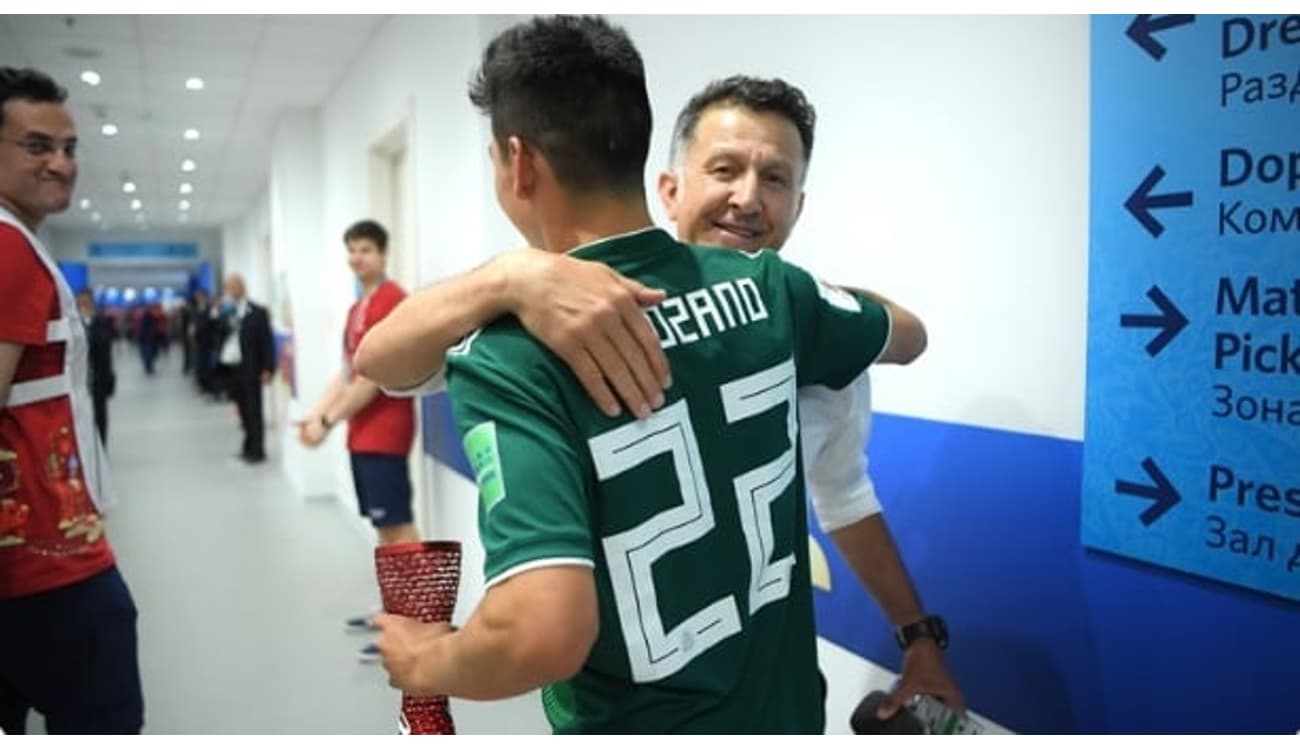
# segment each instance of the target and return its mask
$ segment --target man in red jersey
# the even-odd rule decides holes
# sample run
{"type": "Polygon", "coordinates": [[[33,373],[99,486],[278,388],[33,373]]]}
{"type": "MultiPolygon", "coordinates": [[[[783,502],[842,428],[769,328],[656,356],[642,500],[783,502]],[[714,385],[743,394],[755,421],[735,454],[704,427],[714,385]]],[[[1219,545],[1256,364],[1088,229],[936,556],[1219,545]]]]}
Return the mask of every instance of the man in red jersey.
{"type": "MultiPolygon", "coordinates": [[[[381,545],[418,540],[412,513],[412,493],[407,462],[414,438],[414,417],[411,399],[386,395],[371,381],[358,375],[351,364],[366,332],[390,313],[406,295],[403,289],[385,276],[388,234],[382,225],[370,219],[354,223],[344,234],[349,265],[362,288],[362,296],[349,310],[343,339],[344,351],[343,369],[332,379],[319,403],[299,425],[299,440],[310,449],[320,445],[336,423],[348,421],[348,449],[360,513],[371,521],[381,545]]],[[[373,626],[369,614],[348,620],[347,625],[352,630],[371,630],[373,626]]],[[[369,643],[358,654],[363,661],[377,661],[379,651],[369,643]]]]}
{"type": "Polygon", "coordinates": [[[77,177],[75,126],[64,103],[67,93],[45,74],[29,69],[0,68],[0,329],[0,725],[6,733],[22,733],[31,708],[43,714],[50,733],[138,733],[144,720],[137,656],[136,609],[103,531],[101,512],[113,502],[105,456],[96,435],[92,401],[88,386],[88,343],[74,296],[35,233],[46,216],[68,208],[77,177]]]}

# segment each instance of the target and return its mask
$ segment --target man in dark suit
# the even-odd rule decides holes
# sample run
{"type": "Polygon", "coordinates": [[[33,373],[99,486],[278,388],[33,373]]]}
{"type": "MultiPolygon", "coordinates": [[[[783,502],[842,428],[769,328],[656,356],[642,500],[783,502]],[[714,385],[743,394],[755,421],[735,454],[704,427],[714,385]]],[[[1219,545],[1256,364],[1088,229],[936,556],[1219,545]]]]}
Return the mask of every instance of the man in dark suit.
{"type": "Polygon", "coordinates": [[[225,282],[225,290],[234,307],[231,333],[227,338],[220,355],[221,363],[231,368],[230,395],[237,405],[241,423],[245,436],[239,457],[247,463],[253,464],[265,461],[262,387],[270,382],[275,369],[274,346],[267,308],[248,301],[244,281],[239,274],[231,274],[225,282]]]}
{"type": "Polygon", "coordinates": [[[108,412],[107,401],[114,393],[116,380],[112,359],[112,349],[116,334],[115,325],[109,317],[96,309],[92,293],[88,288],[77,292],[77,303],[87,331],[89,362],[89,389],[92,396],[94,417],[101,442],[107,445],[108,412]]]}

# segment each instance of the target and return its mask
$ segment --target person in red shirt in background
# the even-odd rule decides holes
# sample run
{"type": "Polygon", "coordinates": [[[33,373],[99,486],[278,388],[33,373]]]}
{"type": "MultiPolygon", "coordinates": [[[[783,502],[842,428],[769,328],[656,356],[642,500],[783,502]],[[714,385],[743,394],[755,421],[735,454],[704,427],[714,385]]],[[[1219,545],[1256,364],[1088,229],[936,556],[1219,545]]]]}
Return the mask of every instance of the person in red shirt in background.
{"type": "Polygon", "coordinates": [[[7,733],[23,733],[30,709],[43,713],[49,733],[139,733],[143,723],[143,704],[137,656],[136,609],[103,531],[101,511],[113,503],[106,459],[96,433],[88,376],[88,349],[85,330],[73,294],[35,233],[46,216],[67,209],[77,180],[76,127],[64,103],[67,92],[39,70],[0,67],[0,727],[7,733]]]}
{"type": "MultiPolygon", "coordinates": [[[[348,428],[347,444],[360,513],[369,519],[377,532],[380,545],[419,540],[412,513],[412,493],[407,462],[414,438],[414,414],[411,399],[384,395],[376,384],[356,374],[351,363],[365,333],[391,312],[407,294],[400,286],[385,277],[388,233],[377,221],[362,220],[349,227],[343,237],[350,267],[362,287],[362,296],[349,310],[343,339],[344,359],[342,370],[332,378],[321,401],[299,424],[299,441],[310,449],[320,445],[334,426],[346,419],[348,428]]],[[[365,615],[347,621],[348,628],[355,630],[375,630],[371,616],[365,615]]],[[[379,652],[372,642],[361,649],[359,656],[364,661],[378,661],[379,652]]]]}

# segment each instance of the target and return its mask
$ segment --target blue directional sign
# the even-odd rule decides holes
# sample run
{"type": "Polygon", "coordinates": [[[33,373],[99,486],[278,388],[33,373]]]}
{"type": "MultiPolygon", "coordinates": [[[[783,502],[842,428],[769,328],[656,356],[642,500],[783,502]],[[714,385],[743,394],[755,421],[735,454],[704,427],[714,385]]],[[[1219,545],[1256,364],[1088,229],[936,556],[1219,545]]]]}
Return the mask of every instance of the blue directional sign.
{"type": "Polygon", "coordinates": [[[88,247],[88,257],[95,259],[146,259],[189,260],[198,258],[198,244],[190,242],[164,243],[134,242],[91,242],[88,247]]]}
{"type": "Polygon", "coordinates": [[[1087,546],[1300,601],[1300,15],[1280,16],[1099,16],[1092,19],[1090,247],[1088,365],[1081,538],[1087,546]]]}

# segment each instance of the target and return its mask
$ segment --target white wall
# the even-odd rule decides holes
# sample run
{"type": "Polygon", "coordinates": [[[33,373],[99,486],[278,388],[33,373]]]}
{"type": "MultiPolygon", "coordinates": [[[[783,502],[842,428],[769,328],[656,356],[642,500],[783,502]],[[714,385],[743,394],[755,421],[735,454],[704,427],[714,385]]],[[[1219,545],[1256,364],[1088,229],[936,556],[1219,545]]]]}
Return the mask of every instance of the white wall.
{"type": "Polygon", "coordinates": [[[286,114],[279,122],[274,133],[269,194],[272,298],[281,331],[291,324],[292,328],[298,399],[290,404],[277,404],[276,421],[280,429],[281,462],[300,497],[335,494],[332,475],[336,457],[329,452],[306,450],[298,441],[291,423],[309,411],[339,364],[335,343],[342,332],[338,328],[333,336],[323,335],[321,329],[334,312],[322,290],[327,288],[331,277],[324,227],[321,222],[322,186],[320,119],[318,110],[301,110],[286,114]]]}
{"type": "MultiPolygon", "coordinates": [[[[819,124],[804,214],[786,253],[831,280],[883,291],[923,316],[930,330],[931,351],[914,367],[882,370],[875,379],[880,411],[1078,439],[1082,436],[1086,292],[1088,96],[1087,20],[1082,17],[773,17],[622,17],[645,59],[657,126],[647,178],[657,218],[663,216],[653,196],[654,175],[667,159],[668,138],[678,107],[710,80],[739,72],[783,77],[803,88],[819,110],[819,124]]],[[[320,217],[307,229],[321,232],[321,255],[311,270],[300,253],[286,270],[316,280],[306,292],[317,299],[319,315],[297,319],[297,334],[336,344],[354,291],[338,237],[349,223],[370,213],[368,147],[405,119],[410,129],[421,284],[469,267],[520,242],[491,199],[486,124],[466,101],[465,86],[486,40],[512,18],[393,18],[380,29],[320,113],[320,217]]],[[[432,528],[425,535],[466,540],[466,578],[458,617],[463,619],[479,594],[481,554],[472,520],[476,501],[471,484],[438,470],[432,528]]],[[[834,696],[855,692],[871,670],[825,650],[834,696]]],[[[351,504],[351,484],[340,434],[330,444],[333,489],[351,504]]]]}
{"type": "Polygon", "coordinates": [[[902,16],[753,18],[693,17],[685,24],[675,17],[620,17],[645,58],[656,123],[650,173],[666,166],[671,127],[682,104],[711,80],[736,73],[783,78],[801,87],[817,109],[818,122],[804,213],[785,250],[786,256],[830,280],[877,290],[922,315],[930,333],[930,348],[922,360],[908,368],[882,368],[874,378],[876,407],[885,412],[1077,439],[1082,437],[1087,265],[1088,27],[1085,16],[1005,17],[902,16]]]}
{"type": "Polygon", "coordinates": [[[269,300],[271,288],[270,270],[271,266],[268,244],[271,226],[269,197],[265,189],[255,199],[249,212],[238,220],[226,223],[222,228],[222,260],[221,269],[223,276],[216,280],[219,285],[226,274],[238,273],[244,276],[249,298],[262,302],[269,300]]]}

